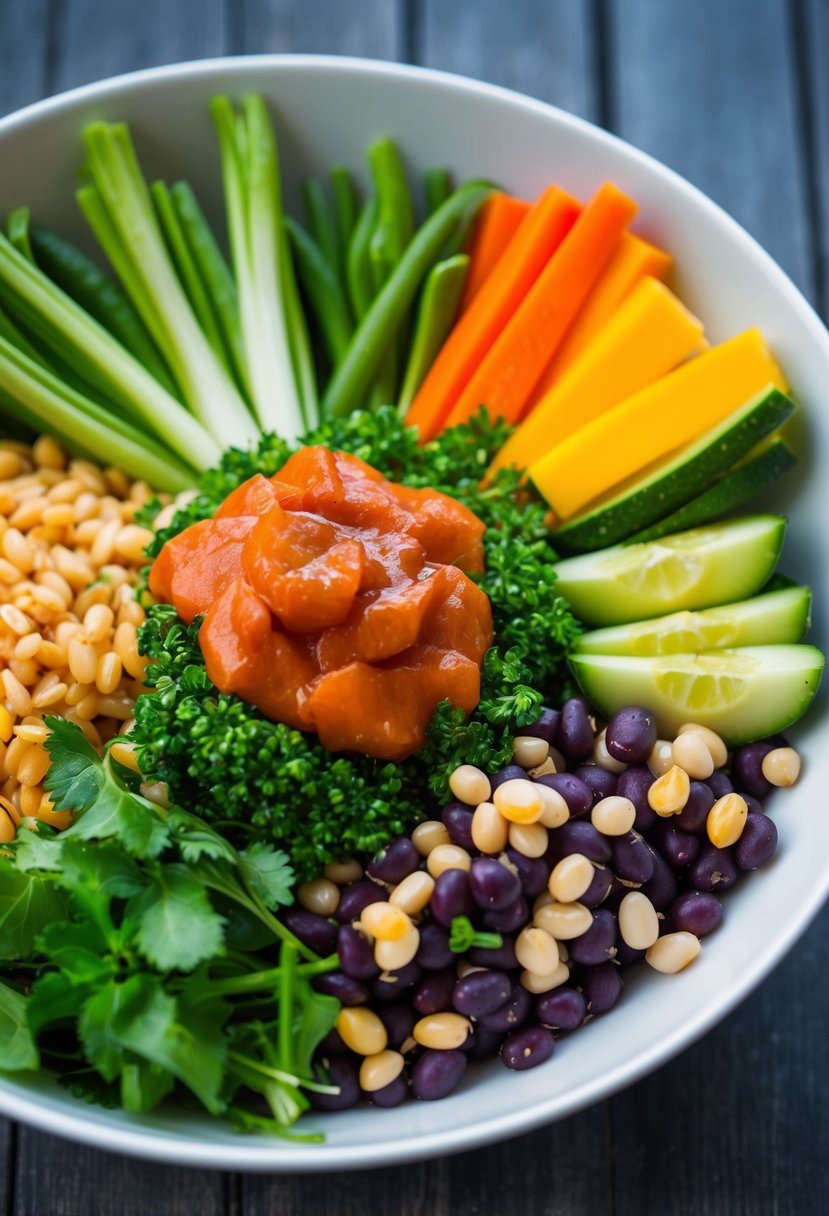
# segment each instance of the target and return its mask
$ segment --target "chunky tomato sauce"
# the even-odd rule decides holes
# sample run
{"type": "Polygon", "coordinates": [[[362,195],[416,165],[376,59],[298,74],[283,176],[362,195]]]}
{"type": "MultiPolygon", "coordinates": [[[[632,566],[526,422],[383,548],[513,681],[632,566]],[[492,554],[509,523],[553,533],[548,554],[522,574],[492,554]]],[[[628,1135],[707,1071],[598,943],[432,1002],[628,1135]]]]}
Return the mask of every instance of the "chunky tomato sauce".
{"type": "Polygon", "coordinates": [[[273,719],[307,731],[316,731],[326,749],[361,752],[387,760],[401,760],[421,746],[435,707],[445,699],[469,713],[480,696],[480,664],[493,636],[489,600],[466,575],[483,569],[483,523],[463,505],[436,491],[398,486],[356,457],[317,446],[300,449],[270,480],[257,474],[228,496],[213,518],[198,522],[167,543],[151,568],[150,587],[154,595],[173,604],[184,621],[205,614],[199,637],[208,675],[221,691],[236,693],[273,719]]]}

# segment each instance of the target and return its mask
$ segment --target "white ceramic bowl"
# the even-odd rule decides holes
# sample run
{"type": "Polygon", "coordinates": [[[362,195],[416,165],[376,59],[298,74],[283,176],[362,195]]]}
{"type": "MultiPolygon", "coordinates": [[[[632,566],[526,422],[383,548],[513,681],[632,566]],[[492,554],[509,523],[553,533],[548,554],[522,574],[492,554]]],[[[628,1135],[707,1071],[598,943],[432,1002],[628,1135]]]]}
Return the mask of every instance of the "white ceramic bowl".
{"type": "MultiPolygon", "coordinates": [[[[415,170],[445,163],[458,177],[486,176],[530,198],[552,179],[584,197],[604,178],[612,178],[642,204],[636,228],[675,254],[677,265],[674,287],[719,341],[753,324],[761,326],[803,405],[808,433],[799,479],[787,492],[791,523],[782,569],[813,584],[817,602],[816,639],[826,641],[829,588],[825,514],[829,461],[829,334],[787,277],[738,225],[689,184],[640,152],[577,118],[509,91],[426,70],[344,58],[278,56],[204,62],[144,72],[91,86],[36,105],[0,122],[0,214],[25,201],[37,219],[79,239],[87,239],[71,197],[83,125],[93,118],[126,119],[132,124],[147,172],[188,178],[218,217],[218,162],[207,107],[213,93],[261,91],[274,106],[290,203],[300,176],[338,162],[360,167],[368,139],[380,133],[394,133],[415,170]]],[[[673,978],[652,973],[634,978],[618,1008],[560,1045],[554,1060],[526,1074],[510,1073],[499,1064],[469,1070],[460,1091],[439,1104],[409,1103],[392,1110],[361,1109],[312,1121],[327,1137],[323,1145],[301,1146],[235,1134],[220,1122],[174,1110],[139,1119],[69,1099],[50,1079],[0,1080],[0,1112],[101,1147],[163,1160],[207,1167],[255,1170],[321,1170],[387,1164],[474,1147],[561,1118],[635,1081],[699,1037],[748,994],[793,945],[829,891],[829,817],[822,812],[829,781],[829,749],[821,746],[822,706],[817,706],[796,736],[807,760],[797,788],[773,799],[781,837],[780,854],[766,872],[747,878],[727,901],[725,922],[689,970],[673,978]]]]}

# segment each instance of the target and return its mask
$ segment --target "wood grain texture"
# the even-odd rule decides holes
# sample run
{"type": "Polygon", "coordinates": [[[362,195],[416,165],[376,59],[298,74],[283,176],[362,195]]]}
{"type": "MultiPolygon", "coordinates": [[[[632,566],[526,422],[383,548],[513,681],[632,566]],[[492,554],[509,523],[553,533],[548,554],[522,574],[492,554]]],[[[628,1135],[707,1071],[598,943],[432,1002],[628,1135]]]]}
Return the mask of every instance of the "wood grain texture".
{"type": "Polygon", "coordinates": [[[9,1216],[157,1216],[229,1216],[234,1210],[235,1185],[232,1176],[201,1170],[159,1166],[76,1145],[48,1134],[21,1127],[19,1131],[16,1159],[16,1182],[13,1206],[8,1209],[9,1216]]]}
{"type": "Polygon", "coordinates": [[[829,912],[827,908],[804,940],[758,992],[705,1039],[670,1065],[612,1101],[616,1179],[615,1216],[701,1216],[810,1216],[829,1211],[829,1173],[826,1167],[826,1146],[829,1141],[829,1112],[825,1100],[825,1083],[829,1070],[829,1042],[826,1035],[825,975],[829,974],[829,912]]]}
{"type": "Polygon", "coordinates": [[[420,19],[413,42],[416,60],[426,65],[471,76],[524,92],[596,121],[600,115],[600,92],[597,69],[598,59],[592,24],[593,5],[584,0],[524,0],[520,3],[505,3],[501,0],[478,0],[474,3],[447,3],[443,0],[422,0],[420,19]]]}
{"type": "Polygon", "coordinates": [[[0,1118],[0,1210],[5,1214],[11,1210],[13,1202],[14,1172],[14,1143],[16,1130],[10,1121],[0,1118]]]}
{"type": "Polygon", "coordinates": [[[804,167],[790,7],[785,0],[752,0],[751,4],[724,4],[719,0],[698,0],[685,4],[666,4],[661,0],[616,0],[605,7],[609,18],[608,45],[611,74],[609,85],[610,111],[619,134],[676,169],[722,204],[761,241],[807,294],[814,294],[804,167]]]}
{"type": "Polygon", "coordinates": [[[813,252],[819,291],[818,303],[825,318],[829,316],[829,74],[825,68],[829,49],[829,6],[825,0],[794,0],[801,80],[805,91],[806,103],[803,112],[806,127],[808,180],[812,190],[814,237],[813,252]]]}
{"type": "Polygon", "coordinates": [[[338,0],[335,5],[323,0],[232,0],[233,48],[243,53],[288,52],[295,53],[322,53],[396,59],[406,57],[406,11],[402,0],[338,0]]]}
{"type": "Polygon", "coordinates": [[[50,28],[49,18],[52,7],[48,0],[13,0],[2,5],[3,36],[0,40],[0,114],[5,114],[42,97],[49,90],[47,49],[50,28]]]}
{"type": "Polygon", "coordinates": [[[344,1176],[335,1174],[317,1176],[247,1177],[242,1180],[242,1216],[419,1216],[604,1216],[608,1211],[609,1181],[606,1169],[606,1120],[600,1106],[568,1120],[508,1142],[463,1155],[423,1163],[344,1176]]]}
{"type": "Polygon", "coordinates": [[[51,83],[51,91],[58,91],[109,76],[156,65],[219,55],[226,50],[225,28],[226,10],[224,0],[127,0],[123,3],[106,0],[56,0],[53,30],[54,78],[51,83]]]}

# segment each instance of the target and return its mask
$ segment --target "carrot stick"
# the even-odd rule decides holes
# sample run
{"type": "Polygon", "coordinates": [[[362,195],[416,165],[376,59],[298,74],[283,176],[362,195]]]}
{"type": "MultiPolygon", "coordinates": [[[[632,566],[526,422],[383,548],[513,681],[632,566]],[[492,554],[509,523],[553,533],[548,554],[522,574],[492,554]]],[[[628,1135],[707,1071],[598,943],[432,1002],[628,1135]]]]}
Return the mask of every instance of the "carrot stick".
{"type": "Polygon", "coordinates": [[[526,412],[529,413],[567,369],[571,366],[602,329],[636,285],[648,276],[664,280],[673,263],[669,254],[630,233],[625,233],[587,298],[553,358],[533,392],[526,412]]]}
{"type": "Polygon", "coordinates": [[[530,210],[530,204],[523,200],[498,191],[485,203],[476,222],[470,250],[470,267],[461,302],[460,312],[464,312],[504,252],[522,221],[530,210]]]}
{"type": "Polygon", "coordinates": [[[624,230],[635,214],[638,205],[608,181],[600,187],[533,285],[523,301],[466,384],[449,415],[446,425],[456,425],[467,420],[484,402],[491,418],[502,417],[512,423],[519,419],[534,388],[594,283],[614,251],[624,230]]]}
{"type": "Polygon", "coordinates": [[[419,427],[422,442],[432,438],[441,428],[458,397],[480,362],[572,227],[580,211],[579,202],[555,186],[549,186],[533,206],[513,238],[499,263],[498,273],[489,276],[472,303],[452,330],[419,390],[406,417],[406,424],[419,427]]]}

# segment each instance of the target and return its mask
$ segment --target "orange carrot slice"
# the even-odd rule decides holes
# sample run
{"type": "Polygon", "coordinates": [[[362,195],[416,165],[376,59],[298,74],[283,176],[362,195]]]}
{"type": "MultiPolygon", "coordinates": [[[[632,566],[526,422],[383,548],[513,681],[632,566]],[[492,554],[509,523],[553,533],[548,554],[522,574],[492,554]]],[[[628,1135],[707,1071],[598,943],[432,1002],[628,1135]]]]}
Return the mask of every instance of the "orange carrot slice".
{"type": "Polygon", "coordinates": [[[637,203],[608,181],[600,187],[533,285],[462,391],[448,417],[447,426],[465,422],[484,402],[491,418],[501,417],[512,423],[519,419],[537,383],[593,285],[617,246],[621,235],[636,213],[637,203]]]}
{"type": "Polygon", "coordinates": [[[460,318],[444,344],[418,392],[406,417],[407,424],[419,428],[422,442],[432,438],[442,427],[456,400],[486,353],[520,304],[575,222],[581,208],[575,199],[555,186],[550,186],[533,206],[513,238],[492,274],[488,278],[467,310],[460,318]]]}
{"type": "Polygon", "coordinates": [[[522,221],[530,210],[530,204],[524,200],[498,191],[489,197],[483,208],[476,223],[470,250],[470,265],[461,301],[461,313],[466,309],[504,252],[522,221]]]}
{"type": "Polygon", "coordinates": [[[583,305],[552,360],[532,394],[527,411],[532,410],[561,376],[577,359],[639,282],[648,276],[664,280],[673,264],[669,254],[630,233],[624,233],[618,246],[583,305]]]}

